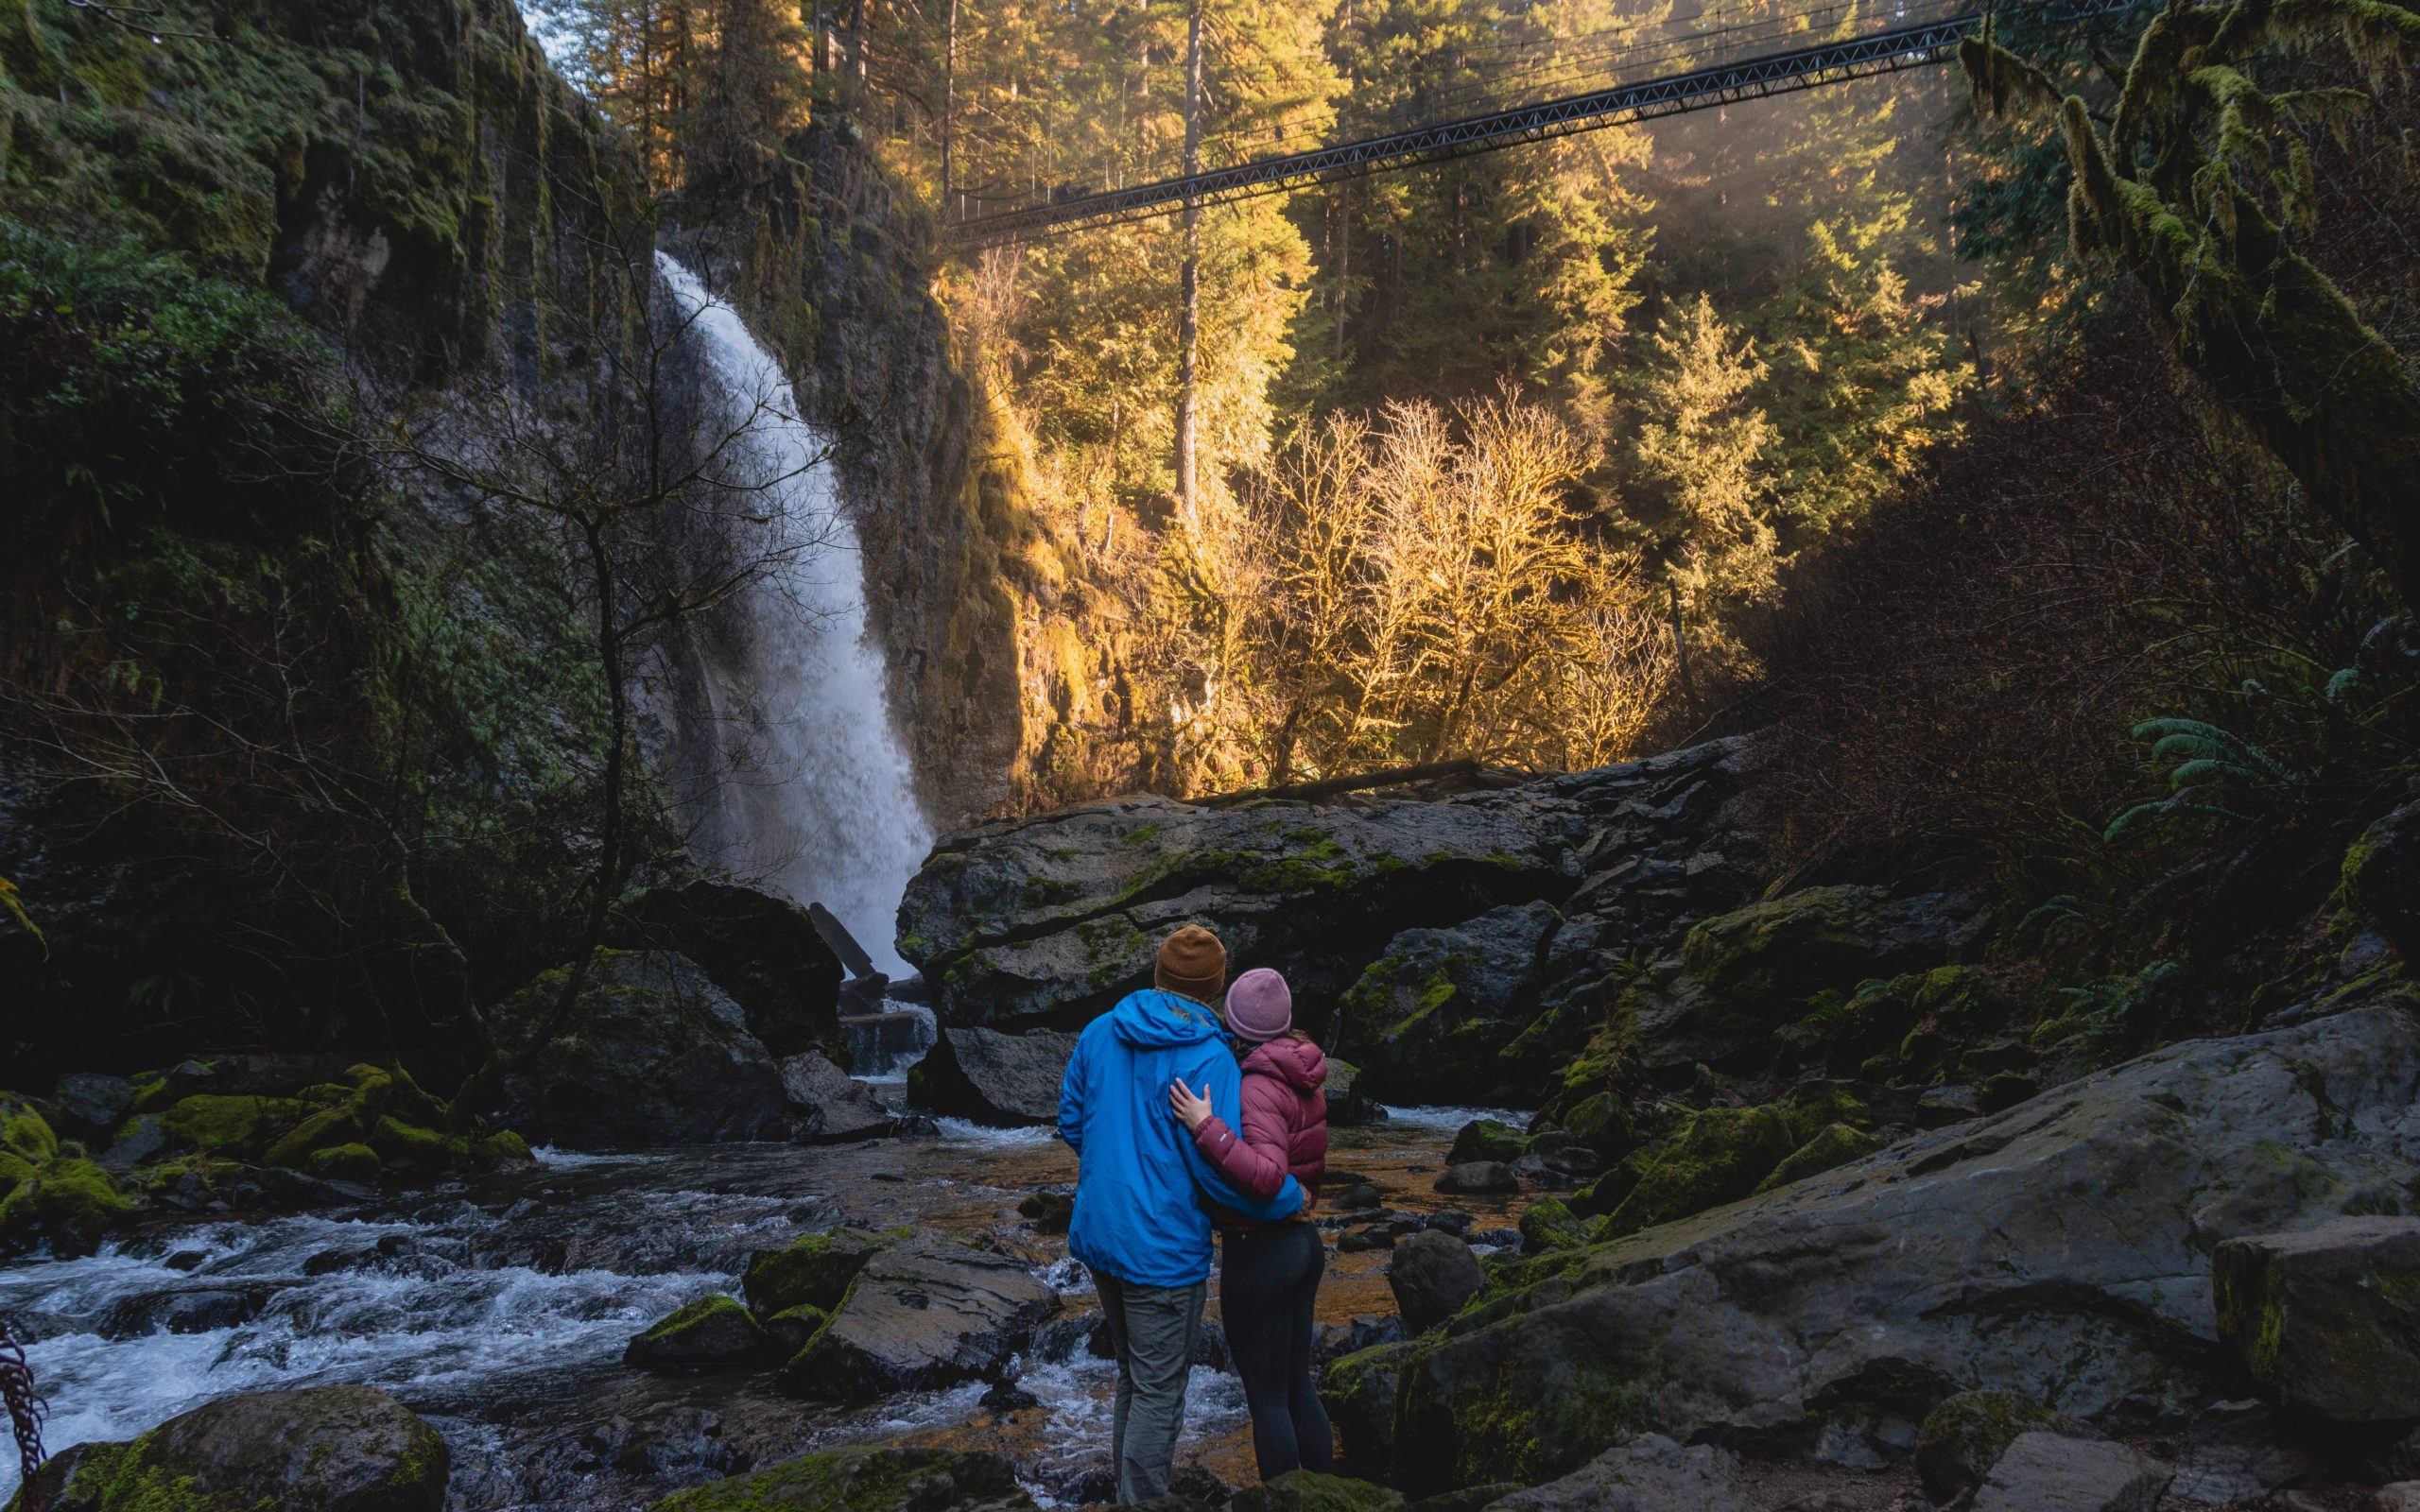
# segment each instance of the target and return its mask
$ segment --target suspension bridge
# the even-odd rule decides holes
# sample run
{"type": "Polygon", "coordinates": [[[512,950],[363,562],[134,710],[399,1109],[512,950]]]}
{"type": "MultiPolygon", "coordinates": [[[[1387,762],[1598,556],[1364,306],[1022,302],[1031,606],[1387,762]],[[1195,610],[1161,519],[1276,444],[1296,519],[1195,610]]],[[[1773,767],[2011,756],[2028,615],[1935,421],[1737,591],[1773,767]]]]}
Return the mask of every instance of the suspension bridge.
{"type": "MultiPolygon", "coordinates": [[[[1812,20],[1808,12],[1776,17],[1763,28],[1720,28],[1714,35],[1691,37],[1685,31],[1629,51],[1645,55],[1621,71],[1642,77],[1608,78],[1592,89],[1339,143],[1268,156],[1119,188],[1038,194],[1026,203],[967,216],[947,228],[951,239],[967,250],[1083,225],[1108,224],[1377,173],[1433,163],[1628,123],[1830,85],[1949,61],[1962,40],[1983,26],[1982,10],[1909,6],[1880,19],[1892,23],[1792,46],[1776,46],[1775,30],[1812,20]]],[[[2132,0],[2083,0],[2061,7],[2053,20],[2064,24],[2121,11],[2132,0]]]]}

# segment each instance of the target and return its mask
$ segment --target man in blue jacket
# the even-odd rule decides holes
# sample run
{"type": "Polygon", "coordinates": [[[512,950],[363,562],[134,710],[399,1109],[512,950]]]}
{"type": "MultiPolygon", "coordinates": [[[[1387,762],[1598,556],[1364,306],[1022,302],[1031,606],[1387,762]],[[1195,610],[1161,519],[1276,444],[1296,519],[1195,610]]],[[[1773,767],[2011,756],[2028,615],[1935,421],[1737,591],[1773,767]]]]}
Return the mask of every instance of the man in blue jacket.
{"type": "Polygon", "coordinates": [[[1234,1188],[1201,1157],[1168,1108],[1170,1083],[1207,1087],[1213,1112],[1240,1128],[1240,1074],[1213,1004],[1225,988],[1225,952],[1210,931],[1187,924],[1164,942],[1155,963],[1154,988],[1132,993],[1080,1032],[1063,1080],[1057,1128],[1081,1160],[1069,1236],[1069,1249],[1093,1273],[1118,1365],[1113,1447],[1119,1503],[1131,1504],[1167,1494],[1213,1256],[1212,1226],[1197,1194],[1264,1220],[1282,1220],[1302,1209],[1303,1193],[1290,1175],[1272,1200],[1260,1204],[1234,1188]]]}

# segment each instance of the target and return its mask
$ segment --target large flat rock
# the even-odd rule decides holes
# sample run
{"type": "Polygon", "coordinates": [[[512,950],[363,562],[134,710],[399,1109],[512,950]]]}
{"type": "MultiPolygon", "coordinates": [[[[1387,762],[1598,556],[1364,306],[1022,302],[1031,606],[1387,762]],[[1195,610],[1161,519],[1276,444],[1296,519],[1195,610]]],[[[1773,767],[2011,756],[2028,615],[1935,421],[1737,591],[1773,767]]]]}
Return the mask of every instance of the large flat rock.
{"type": "Polygon", "coordinates": [[[2257,1037],[2184,1042],[1984,1118],[1921,1137],[1797,1184],[1600,1246],[1541,1257],[1513,1271],[1507,1293],[1472,1308],[1400,1363],[1398,1474],[1413,1492],[1508,1479],[1532,1483],[1572,1470],[1610,1444],[1649,1430],[1683,1440],[1766,1438],[1849,1463],[1904,1454],[1928,1407],[1960,1389],[2002,1389],[2106,1426],[2139,1421],[2224,1394],[2235,1366],[2217,1335],[2210,1253],[2229,1238],[2306,1229],[2388,1200],[2420,1173],[2420,1028],[2402,1008],[2382,1004],[2257,1037]]]}
{"type": "Polygon", "coordinates": [[[896,1392],[932,1390],[994,1375],[1060,1306],[1057,1295],[1017,1261],[940,1239],[916,1239],[876,1255],[859,1270],[832,1319],[782,1372],[786,1389],[822,1400],[862,1401],[896,1392]]]}

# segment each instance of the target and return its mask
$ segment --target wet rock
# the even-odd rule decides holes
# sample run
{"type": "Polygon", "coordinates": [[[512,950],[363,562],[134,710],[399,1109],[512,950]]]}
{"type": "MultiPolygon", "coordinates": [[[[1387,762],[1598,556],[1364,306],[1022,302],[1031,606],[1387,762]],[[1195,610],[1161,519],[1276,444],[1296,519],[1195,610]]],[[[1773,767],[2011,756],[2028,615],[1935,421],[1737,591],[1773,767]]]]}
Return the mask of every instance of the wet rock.
{"type": "Polygon", "coordinates": [[[677,953],[691,961],[741,1009],[746,1028],[777,1058],[815,1051],[836,1057],[845,1053],[838,1011],[843,965],[802,907],[749,887],[700,880],[650,891],[618,917],[609,943],[623,949],[677,953]]]}
{"type": "Polygon", "coordinates": [[[1528,1146],[1528,1136],[1512,1125],[1491,1118],[1481,1118],[1464,1125],[1457,1133],[1446,1158],[1449,1166],[1482,1161],[1509,1163],[1522,1157],[1528,1146]]]}
{"type": "MultiPolygon", "coordinates": [[[[2009,1111],[1890,1146],[1831,1180],[1806,1181],[1610,1243],[1512,1266],[1497,1279],[1503,1296],[1450,1321],[1402,1371],[1400,1484],[1412,1492],[1578,1466],[1629,1424],[1688,1440],[1823,1433],[1812,1416],[1841,1391],[1892,1379],[2007,1391],[2087,1420],[2150,1420],[2228,1396],[2238,1367],[2215,1334],[2207,1254],[2225,1239],[2317,1228],[2360,1196],[2420,1178],[2420,1133],[2407,1118],[2420,1069],[2420,1025],[2395,1006],[2367,1006],[2258,1036],[2181,1043],[2065,1086],[2009,1111]]],[[[1836,1428],[1822,1446],[1830,1457],[1885,1456],[1912,1433],[1911,1400],[1869,1425],[1836,1428]]]]}
{"type": "MultiPolygon", "coordinates": [[[[600,952],[573,1013],[556,1040],[529,1053],[503,1078],[501,1098],[492,1111],[530,1139],[583,1149],[640,1148],[667,1143],[789,1138],[789,1100],[778,1069],[761,1042],[748,1032],[740,1008],[687,958],[668,952],[600,952]]],[[[560,968],[543,974],[493,1011],[500,1034],[516,1043],[538,1032],[562,986],[560,968]]]]}
{"type": "Polygon", "coordinates": [[[1944,1400],[1924,1420],[1915,1448],[1914,1462],[1926,1492],[1937,1501],[1945,1501],[1979,1487],[1991,1467],[2016,1439],[2028,1433],[2048,1429],[2077,1436],[2092,1436],[2083,1426],[2042,1404],[2004,1392],[1969,1390],[1944,1400]]]}
{"type": "Polygon", "coordinates": [[[1513,1493],[1491,1503],[1489,1512],[1759,1512],[1739,1474],[1738,1462],[1729,1452],[1708,1444],[1685,1448],[1659,1435],[1648,1435],[1614,1448],[1561,1480],[1513,1493]]]}
{"type": "Polygon", "coordinates": [[[1059,1307],[1058,1296],[1016,1261],[941,1240],[919,1237],[874,1256],[859,1272],[829,1323],[782,1372],[784,1388],[818,1400],[857,1401],[899,1391],[936,1389],[995,1374],[1059,1307]]]}
{"type": "Polygon", "coordinates": [[[795,1126],[794,1139],[799,1143],[839,1143],[884,1136],[893,1131],[895,1120],[868,1085],[857,1081],[820,1052],[810,1050],[787,1057],[779,1062],[782,1084],[790,1102],[795,1126]]]}
{"type": "Polygon", "coordinates": [[[60,1076],[51,1103],[61,1130],[73,1137],[96,1144],[108,1141],[130,1110],[134,1093],[131,1082],[121,1076],[91,1073],[73,1073],[60,1076]]]}
{"type": "Polygon", "coordinates": [[[770,1352],[773,1357],[785,1361],[796,1357],[829,1320],[829,1311],[810,1304],[801,1303],[783,1310],[762,1319],[762,1326],[770,1342],[770,1352]]]}
{"type": "Polygon", "coordinates": [[[2248,1400],[2216,1403],[2195,1419],[2189,1428],[2163,1504],[2194,1507],[2216,1507],[2254,1500],[2307,1481],[2321,1470],[2319,1461],[2288,1433],[2278,1412],[2263,1403],[2248,1400]]]}
{"type": "Polygon", "coordinates": [[[1487,1284],[1487,1273],[1465,1242],[1436,1229],[1411,1234],[1394,1246],[1389,1267],[1389,1282],[1408,1332],[1420,1333],[1456,1313],[1487,1284]]]}
{"type": "MultiPolygon", "coordinates": [[[[1415,1103],[1495,1102],[1533,1096],[1551,1058],[1547,1047],[1523,1036],[1535,1008],[1536,979],[1545,944],[1560,920],[1556,910],[1545,901],[1501,906],[1450,927],[1410,929],[1398,934],[1339,1002],[1339,1050],[1360,1067],[1368,1089],[1381,1098],[1415,1103]]],[[[1519,1154],[1517,1141],[1502,1155],[1473,1154],[1472,1159],[1510,1160],[1519,1154]]]]}
{"type": "Polygon", "coordinates": [[[2420,1419],[2420,1218],[2344,1217],[2306,1230],[2234,1238],[2219,1246],[2212,1259],[2219,1333],[2238,1348],[2253,1376],[2285,1405],[2351,1425],[2420,1419]]]}
{"type": "Polygon", "coordinates": [[[994,1454],[878,1446],[826,1450],[675,1494],[654,1503],[651,1512],[1036,1512],[1033,1501],[1018,1485],[1010,1463],[994,1454]]]}
{"type": "Polygon", "coordinates": [[[438,1432],[386,1393],[368,1386],[342,1385],[232,1396],[173,1418],[131,1443],[82,1444],[46,1463],[36,1479],[49,1512],[144,1512],[152,1507],[276,1507],[282,1512],[439,1512],[443,1503],[451,1456],[438,1432]]]}
{"type": "Polygon", "coordinates": [[[844,1228],[803,1236],[779,1249],[752,1251],[745,1267],[742,1288],[751,1311],[761,1319],[804,1304],[829,1312],[838,1307],[852,1281],[872,1259],[905,1239],[906,1230],[882,1233],[844,1228]]]}
{"type": "Polygon", "coordinates": [[[1357,1314],[1348,1324],[1321,1323],[1314,1330],[1313,1358],[1315,1366],[1322,1367],[1331,1361],[1382,1345],[1401,1342],[1405,1336],[1404,1321],[1398,1314],[1357,1314]]]}
{"type": "Polygon", "coordinates": [[[1036,1192],[1020,1200],[1018,1212],[1034,1223],[1037,1232],[1046,1235],[1063,1235],[1068,1232],[1071,1226],[1074,1204],[1072,1194],[1057,1192],[1036,1192]]]}
{"type": "Polygon", "coordinates": [[[716,1295],[683,1305],[631,1339],[623,1356],[625,1363],[658,1367],[700,1367],[753,1363],[770,1354],[772,1339],[743,1304],[730,1296],[716,1295]]]}
{"type": "Polygon", "coordinates": [[[938,1115],[963,1117],[981,1124],[1007,1126],[1049,1125],[1056,1121],[1060,1091],[1075,1041],[1075,1034],[1045,1030],[1012,1035],[977,1027],[943,1028],[931,1051],[909,1073],[910,1099],[938,1115]]]}
{"type": "Polygon", "coordinates": [[[990,1386],[977,1400],[985,1409],[997,1413],[1007,1413],[1031,1409],[1041,1405],[1041,1400],[1031,1392],[1011,1382],[1002,1382],[990,1386]]]}
{"type": "Polygon", "coordinates": [[[1582,1246],[1593,1238],[1593,1226],[1586,1220],[1573,1213],[1567,1205],[1556,1198],[1544,1198],[1530,1204],[1523,1212],[1519,1221],[1522,1253],[1530,1255],[1582,1246]]]}
{"type": "Polygon", "coordinates": [[[1365,1481],[1299,1469],[1238,1492],[1228,1504],[1229,1512],[1400,1512],[1406,1503],[1402,1493],[1365,1481]]]}
{"type": "Polygon", "coordinates": [[[119,1301],[105,1314],[99,1330],[106,1338],[123,1339],[159,1332],[183,1334],[205,1332],[234,1326],[258,1315],[277,1288],[257,1284],[244,1287],[216,1287],[160,1292],[119,1301]]]}
{"type": "Polygon", "coordinates": [[[1435,1191],[1450,1194],[1480,1194],[1517,1192],[1520,1187],[1519,1177],[1511,1165],[1498,1161],[1478,1161],[1449,1166],[1433,1183],[1435,1191]]]}
{"type": "Polygon", "coordinates": [[[2019,1435],[1995,1461],[1974,1499],[1973,1512],[2153,1512],[2171,1475],[2169,1468],[2121,1443],[2078,1439],[2041,1430],[2019,1435]]]}
{"type": "Polygon", "coordinates": [[[154,1113],[134,1115],[121,1125],[114,1139],[98,1158],[98,1162],[114,1172],[124,1172],[157,1160],[166,1152],[169,1141],[160,1116],[154,1113]]]}
{"type": "Polygon", "coordinates": [[[2420,962],[2420,801],[2406,804],[2376,821],[2347,850],[2341,868],[2344,897],[2391,942],[2408,962],[2420,962]]]}
{"type": "Polygon", "coordinates": [[[1337,1247],[1340,1253],[1359,1253],[1381,1249],[1392,1249],[1399,1237],[1390,1225],[1373,1224],[1344,1229],[1338,1237],[1337,1247]]]}
{"type": "Polygon", "coordinates": [[[1385,1121],[1387,1110],[1369,1095],[1361,1071],[1357,1065],[1331,1056],[1327,1061],[1328,1074],[1323,1089],[1327,1100],[1329,1122],[1335,1127],[1357,1126],[1385,1121]]]}
{"type": "Polygon", "coordinates": [[[928,1050],[933,1037],[933,1021],[922,1014],[891,1009],[843,1015],[840,1020],[848,1067],[856,1074],[876,1074],[928,1050]]]}
{"type": "Polygon", "coordinates": [[[1340,1212],[1361,1211],[1378,1209],[1384,1205],[1384,1197],[1377,1188],[1361,1181],[1322,1192],[1322,1206],[1340,1212]]]}
{"type": "Polygon", "coordinates": [[[1702,1062],[1720,1068],[1761,1063],[1772,1058],[1776,1029],[1800,1018],[1806,1000],[1821,991],[1850,989],[1863,980],[1943,964],[1964,948],[1976,931],[1974,903],[1941,893],[1895,899],[1887,888],[1836,885],[1754,902],[1689,929],[1675,958],[1664,962],[1624,996],[1623,1007],[1634,1017],[1634,1044],[1641,1062],[1651,1071],[1686,1068],[1702,1062]]]}
{"type": "Polygon", "coordinates": [[[1525,1488],[1515,1482],[1496,1482],[1462,1488],[1409,1503],[1406,1512],[1480,1512],[1499,1500],[1525,1488]]]}
{"type": "Polygon", "coordinates": [[[1757,1187],[1758,1192],[1772,1191],[1836,1169],[1880,1148],[1883,1142],[1876,1135],[1844,1123],[1828,1124],[1803,1145],[1782,1160],[1757,1187]]]}
{"type": "Polygon", "coordinates": [[[1338,1434],[1347,1466],[1367,1477],[1392,1482],[1396,1461],[1396,1408],[1402,1371],[1416,1349],[1407,1342],[1375,1346],[1330,1362],[1321,1372],[1320,1392],[1338,1434]]]}
{"type": "Polygon", "coordinates": [[[2375,1512],[2420,1512],[2420,1481],[2402,1481],[2379,1486],[2374,1494],[2375,1512]]]}

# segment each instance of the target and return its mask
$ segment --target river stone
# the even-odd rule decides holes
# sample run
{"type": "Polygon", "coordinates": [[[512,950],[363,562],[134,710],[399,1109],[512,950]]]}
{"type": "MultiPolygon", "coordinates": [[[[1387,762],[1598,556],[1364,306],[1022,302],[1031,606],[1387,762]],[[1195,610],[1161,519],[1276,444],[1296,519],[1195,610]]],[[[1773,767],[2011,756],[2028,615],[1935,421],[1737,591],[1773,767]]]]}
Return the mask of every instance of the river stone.
{"type": "Polygon", "coordinates": [[[1407,1332],[1418,1334],[1453,1314],[1487,1284],[1487,1273],[1466,1243],[1447,1233],[1429,1228],[1405,1237],[1392,1247],[1388,1279],[1407,1332]]]}
{"type": "Polygon", "coordinates": [[[1450,1194],[1479,1194],[1511,1193],[1520,1190],[1519,1177],[1511,1165],[1500,1161],[1481,1160],[1449,1166],[1433,1183],[1434,1191],[1450,1194]]]}
{"type": "Polygon", "coordinates": [[[1396,1403],[1402,1368],[1415,1348],[1407,1342],[1374,1346],[1330,1362],[1321,1372],[1320,1393],[1337,1431],[1346,1465],[1368,1478],[1392,1481],[1395,1459],[1396,1403]]]}
{"type": "Polygon", "coordinates": [[[934,1046],[910,1073],[910,1090],[917,1103],[938,1114],[963,1117],[978,1123],[1007,1126],[1048,1125],[1056,1121],[1061,1088],[1076,1040],[1075,1034],[1044,1030],[1012,1035],[977,1027],[954,1027],[942,1030],[934,1046]]]}
{"type": "Polygon", "coordinates": [[[2238,1367],[2216,1337],[2207,1253],[2228,1238],[2317,1228],[2361,1196],[2420,1178],[2420,1027],[2399,1007],[2381,1004],[2256,1036],[2180,1043],[2065,1086],[2010,1110],[1878,1151],[1830,1180],[1804,1182],[1585,1249],[1519,1263],[1498,1277],[1503,1296],[1453,1319],[1402,1366],[1397,1482],[1412,1492],[1570,1470],[1625,1432],[1644,1428],[1686,1440],[1812,1435],[1826,1456],[1861,1462],[1905,1452],[1925,1412],[1960,1387],[2009,1391],[2086,1419],[2168,1417],[2225,1395],[2238,1367]]]}
{"type": "Polygon", "coordinates": [[[1407,1503],[1400,1492],[1364,1481],[1299,1469],[1236,1493],[1228,1505],[1228,1512],[1400,1512],[1407,1503]]]}
{"type": "Polygon", "coordinates": [[[744,1270],[742,1289],[751,1310],[760,1320],[805,1304],[828,1312],[838,1307],[856,1276],[873,1257],[905,1239],[907,1230],[879,1233],[840,1228],[825,1233],[804,1235],[779,1249],[752,1251],[744,1270]]]}
{"type": "Polygon", "coordinates": [[[802,907],[753,888],[699,879],[681,885],[654,888],[618,916],[608,943],[620,948],[676,952],[691,960],[742,1009],[746,1026],[777,1058],[814,1050],[835,1057],[845,1053],[838,1008],[844,967],[802,907]]]}
{"type": "Polygon", "coordinates": [[[782,1083],[792,1108],[795,1142],[809,1143],[840,1143],[879,1137],[893,1131],[895,1120],[868,1085],[857,1081],[822,1054],[810,1050],[785,1057],[779,1063],[782,1083]]]}
{"type": "Polygon", "coordinates": [[[1916,1442],[1914,1462],[1927,1495],[1943,1502],[1978,1487],[1990,1469],[2012,1443],[2028,1433],[2048,1428],[2080,1437],[2092,1436],[2083,1426],[2048,1407],[2006,1392],[1966,1391],[1945,1400],[1925,1418],[1916,1442]]]}
{"type": "Polygon", "coordinates": [[[1528,1147],[1528,1138],[1521,1130],[1500,1120],[1483,1117],[1465,1124],[1458,1132],[1445,1158],[1450,1166],[1484,1160],[1508,1163],[1520,1158],[1528,1147]]]}
{"type": "Polygon", "coordinates": [[[2154,1512],[2171,1474],[2169,1468],[2123,1444],[2081,1439],[2037,1430],[2017,1437],[1995,1462],[1973,1501],[1973,1512],[2154,1512]]]}
{"type": "Polygon", "coordinates": [[[1322,1089],[1327,1102],[1329,1125],[1333,1127],[1356,1126],[1385,1121],[1388,1116],[1386,1109],[1370,1095],[1358,1067],[1336,1057],[1329,1057],[1326,1061],[1327,1076],[1322,1089]]]}
{"type": "Polygon", "coordinates": [[[862,1401],[896,1392],[934,1390],[995,1374],[1060,1306],[1057,1295],[1014,1260],[937,1238],[917,1238],[877,1255],[861,1269],[829,1323],[782,1371],[784,1388],[821,1400],[862,1401]]]}
{"type": "Polygon", "coordinates": [[[623,1357],[626,1364],[658,1366],[693,1367],[749,1363],[767,1355],[770,1349],[770,1337],[740,1301],[726,1295],[715,1295],[683,1305],[631,1340],[623,1357]]]}
{"type": "Polygon", "coordinates": [[[275,1286],[258,1284],[239,1287],[216,1286],[160,1292],[124,1299],[112,1305],[103,1316],[99,1331],[106,1339],[124,1339],[160,1332],[185,1334],[207,1332],[233,1327],[257,1315],[276,1290],[275,1286]]]}
{"type": "MultiPolygon", "coordinates": [[[[1532,1098],[1549,1068],[1550,1049],[1523,1034],[1535,1011],[1536,979],[1546,944],[1560,919],[1555,908],[1544,901],[1497,907],[1451,927],[1409,929],[1396,935],[1339,1002],[1338,1049],[1360,1066],[1372,1096],[1401,1103],[1497,1103],[1532,1098]]],[[[1521,1152],[1516,1143],[1506,1154],[1478,1154],[1472,1159],[1512,1160],[1521,1152]]]]}
{"type": "Polygon", "coordinates": [[[107,1141],[130,1110],[134,1093],[132,1085],[126,1077],[94,1073],[72,1073],[60,1077],[52,1103],[58,1125],[70,1136],[96,1144],[107,1141]]]}
{"type": "Polygon", "coordinates": [[[2420,1419],[2420,1219],[2380,1216],[2344,1217],[2307,1230],[2230,1239],[2214,1251],[2213,1267],[2219,1332],[2238,1349],[2252,1375],[2286,1405],[2347,1424],[2363,1425],[2420,1419]]]}
{"type": "MultiPolygon", "coordinates": [[[[361,1385],[338,1385],[231,1396],[170,1419],[134,1442],[80,1444],[46,1463],[36,1478],[46,1512],[140,1512],[156,1507],[190,1508],[195,1512],[245,1512],[264,1505],[284,1512],[441,1512],[451,1457],[437,1431],[382,1390],[361,1385]]],[[[8,1504],[15,1512],[26,1501],[22,1495],[8,1504]]]]}
{"type": "MultiPolygon", "coordinates": [[[[600,951],[572,1014],[553,1041],[530,1051],[503,1077],[498,1120],[535,1141],[583,1149],[638,1148],[671,1143],[787,1139],[792,1131],[788,1098],[777,1065],[751,1033],[737,1005],[684,956],[666,952],[600,951]]],[[[500,1039],[519,1044],[539,1031],[562,988],[561,969],[543,974],[493,1011],[500,1039]]]]}
{"type": "Polygon", "coordinates": [[[1035,1503],[1019,1486],[1010,1463],[994,1454],[874,1445],[823,1451],[677,1493],[655,1503],[650,1512],[1035,1512],[1035,1503]]]}
{"type": "Polygon", "coordinates": [[[1737,1459],[1727,1451],[1708,1444],[1684,1448],[1668,1438],[1651,1435],[1612,1449],[1563,1479],[1508,1495],[1490,1503],[1487,1512],[1759,1512],[1740,1478],[1737,1459]]]}

